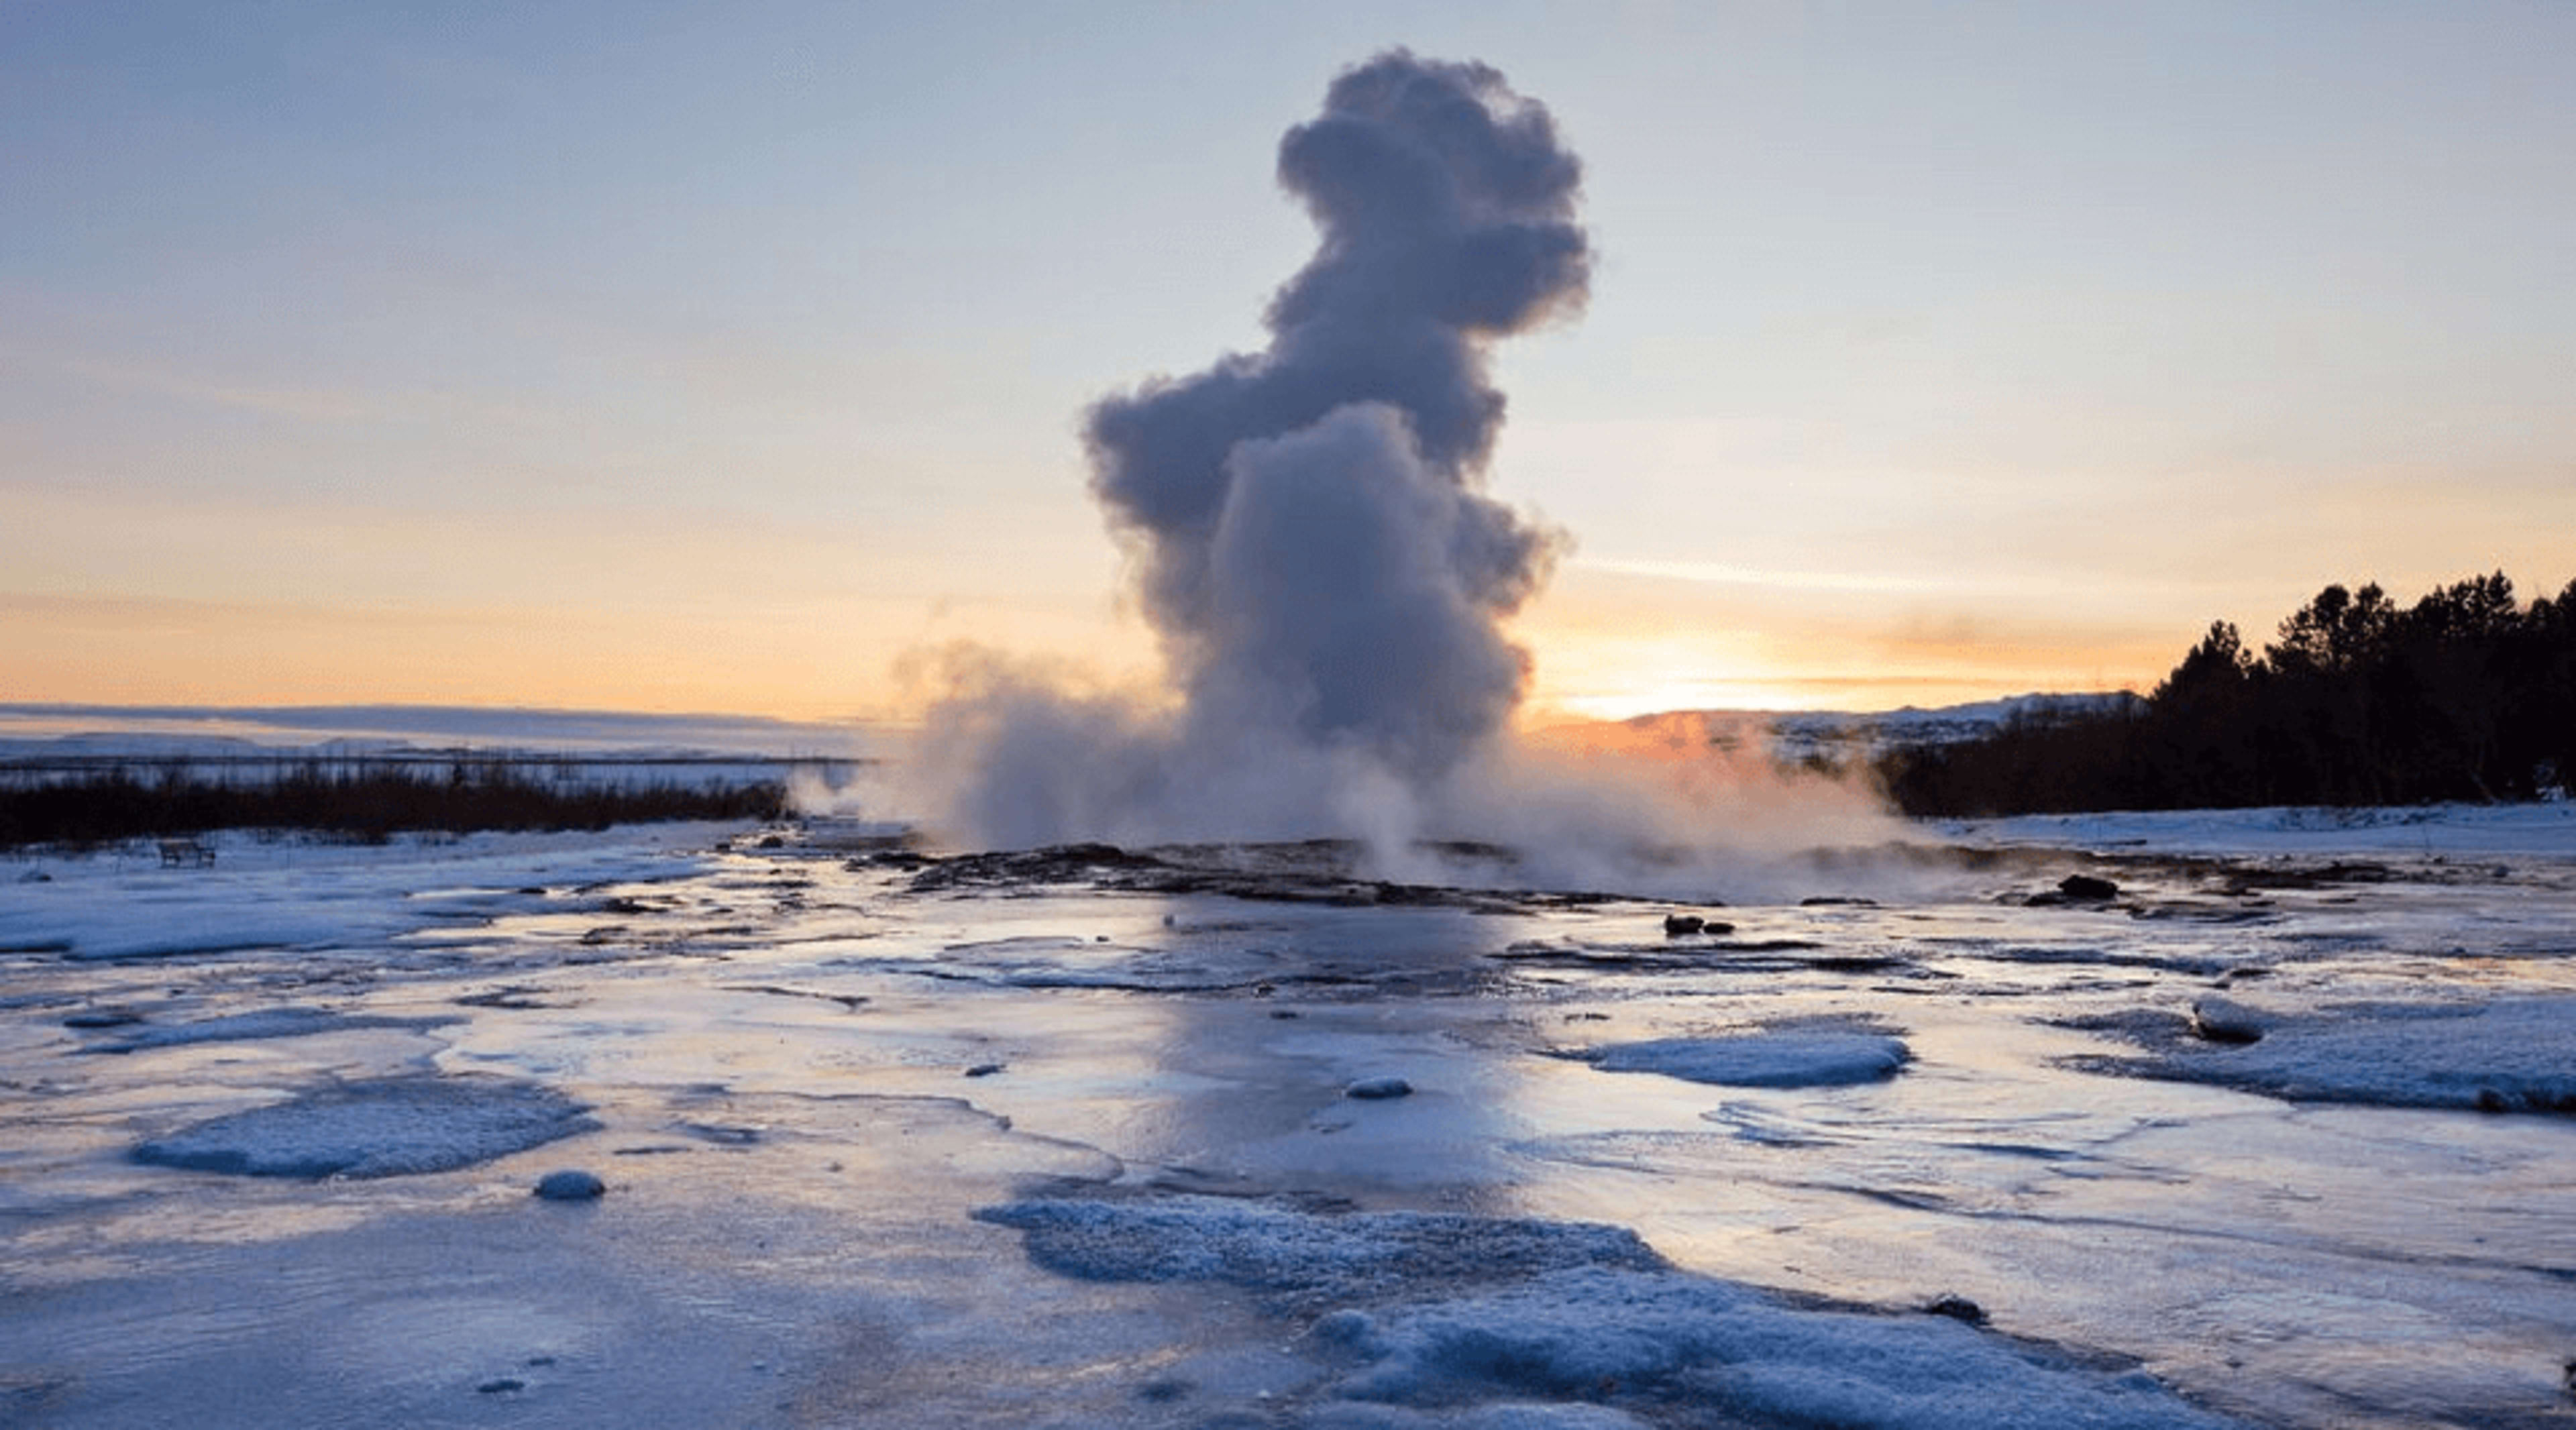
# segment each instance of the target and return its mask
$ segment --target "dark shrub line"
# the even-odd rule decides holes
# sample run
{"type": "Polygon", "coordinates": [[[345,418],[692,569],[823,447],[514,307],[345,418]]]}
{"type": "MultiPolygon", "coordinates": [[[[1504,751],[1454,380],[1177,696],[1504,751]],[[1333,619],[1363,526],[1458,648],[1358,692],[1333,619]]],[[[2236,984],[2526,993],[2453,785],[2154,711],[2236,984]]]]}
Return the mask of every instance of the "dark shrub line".
{"type": "Polygon", "coordinates": [[[185,836],[223,829],[304,830],[378,840],[400,830],[453,832],[604,829],[614,824],[682,819],[770,819],[785,814],[785,788],[776,783],[706,785],[564,786],[531,780],[501,765],[459,766],[447,775],[406,771],[327,774],[308,768],[267,784],[231,785],[172,772],[146,783],[120,769],[78,780],[0,790],[0,848],[36,844],[93,844],[133,838],[185,836]]]}
{"type": "Polygon", "coordinates": [[[1892,749],[1876,761],[1877,774],[1904,813],[1931,816],[2292,805],[2359,805],[2532,798],[2576,775],[2576,581],[2557,596],[2518,606],[2510,580],[2500,572],[2441,588],[2402,610],[2376,585],[2330,586],[2280,625],[2279,638],[2258,654],[2248,651],[2234,625],[2218,621],[2149,697],[2124,708],[2041,710],[1971,742],[1892,749]]]}

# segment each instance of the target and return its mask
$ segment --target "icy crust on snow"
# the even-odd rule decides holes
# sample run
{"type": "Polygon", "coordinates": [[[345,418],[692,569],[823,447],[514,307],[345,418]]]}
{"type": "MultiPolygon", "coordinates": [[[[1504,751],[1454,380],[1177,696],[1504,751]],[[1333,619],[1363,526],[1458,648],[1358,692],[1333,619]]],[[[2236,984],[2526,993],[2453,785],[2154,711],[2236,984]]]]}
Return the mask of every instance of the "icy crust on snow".
{"type": "Polygon", "coordinates": [[[349,1083],[269,1106],[213,1119],[135,1147],[133,1159],[146,1164],[256,1176],[370,1178],[443,1171],[482,1162],[598,1128],[582,1105],[544,1086],[495,1079],[423,1077],[349,1083]]]}
{"type": "Polygon", "coordinates": [[[300,1037],[364,1029],[424,1029],[463,1021],[455,1016],[403,1017],[343,1014],[315,1007],[289,1006],[173,1024],[122,1027],[113,1038],[93,1045],[87,1050],[104,1053],[128,1053],[150,1049],[206,1043],[300,1037]]]}
{"type": "Polygon", "coordinates": [[[1492,1387],[1572,1397],[1624,1395],[1719,1409],[1762,1423],[1880,1427],[1884,1430],[2057,1430],[2174,1430],[2235,1424],[2190,1406],[2143,1373],[2111,1373],[1998,1338],[1946,1317],[1800,1309],[1736,1284],[1682,1275],[1585,1267],[1480,1295],[1372,1311],[1340,1310],[1315,1325],[1315,1338],[1345,1347],[1364,1363],[1337,1388],[1348,1399],[1431,1405],[1492,1387]]]}
{"type": "Polygon", "coordinates": [[[145,841],[97,853],[37,852],[0,858],[0,952],[49,953],[81,961],[205,955],[263,949],[297,950],[348,949],[379,955],[403,939],[442,926],[474,926],[502,914],[560,908],[548,891],[672,879],[705,869],[704,846],[735,826],[705,823],[640,826],[613,842],[588,833],[483,834],[399,839],[377,846],[271,839],[241,832],[208,835],[199,842],[216,853],[213,868],[167,869],[145,841]]]}
{"type": "Polygon", "coordinates": [[[1297,1430],[1651,1430],[1650,1423],[1609,1407],[1580,1403],[1495,1402],[1452,1413],[1428,1412],[1382,1404],[1336,1402],[1307,1413],[1296,1422],[1297,1430]]]}
{"type": "Polygon", "coordinates": [[[2576,800],[2484,806],[2454,803],[2401,807],[2329,808],[2289,806],[2244,809],[2119,812],[1927,822],[1948,837],[1975,843],[2229,857],[2366,855],[2531,856],[2576,860],[2576,800]]]}
{"type": "Polygon", "coordinates": [[[1095,1281],[1206,1281],[1234,1285],[1299,1304],[1388,1296],[1418,1285],[1532,1275],[1545,1271],[1600,1264],[1653,1270],[1666,1263],[1629,1230],[1611,1226],[1407,1212],[1326,1217],[1255,1203],[1178,1196],[1154,1201],[1026,1200],[978,1210],[977,1219],[1021,1230],[1030,1259],[1059,1275],[1095,1281]]]}
{"type": "Polygon", "coordinates": [[[2118,1029],[2149,1042],[2148,1055],[2081,1060],[2097,1070],[2223,1085],[2293,1100],[2499,1111],[2576,1111],[2576,997],[2536,997],[2475,1004],[2372,1003],[2301,1013],[2259,1013],[2260,1041],[2233,1045],[2192,1039],[2179,1024],[2138,1024],[2118,1029]]]}
{"type": "Polygon", "coordinates": [[[2235,1425],[2188,1405],[2145,1374],[2113,1372],[1940,1317],[1804,1307],[1751,1287],[1677,1271],[1623,1227],[1401,1212],[1318,1215],[1272,1206],[1183,1197],[1152,1201],[1028,1200],[980,1210],[978,1218],[1023,1230],[1031,1259],[1060,1274],[1094,1280],[1207,1281],[1242,1286],[1317,1317],[1306,1338],[1309,1349],[1338,1368],[1329,1398],[1298,1423],[1308,1426],[1612,1427],[1641,1423],[1622,1408],[1714,1410],[1760,1422],[1882,1427],[1897,1430],[2054,1430],[2071,1425],[2117,1430],[2235,1425]]]}
{"type": "Polygon", "coordinates": [[[1748,1087],[1791,1088],[1848,1086],[1894,1077],[1910,1056],[1906,1045],[1896,1037],[1855,1031],[1781,1030],[1724,1036],[1666,1038],[1597,1047],[1583,1056],[1602,1071],[1654,1073],[1701,1083],[1748,1087]]]}

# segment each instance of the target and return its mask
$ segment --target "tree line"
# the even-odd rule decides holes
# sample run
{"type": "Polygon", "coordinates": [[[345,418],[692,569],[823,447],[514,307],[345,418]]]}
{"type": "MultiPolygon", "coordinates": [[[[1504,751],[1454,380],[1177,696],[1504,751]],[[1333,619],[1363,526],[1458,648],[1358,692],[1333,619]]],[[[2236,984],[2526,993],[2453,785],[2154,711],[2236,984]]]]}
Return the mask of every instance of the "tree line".
{"type": "Polygon", "coordinates": [[[2278,638],[2254,653],[2233,624],[2218,620],[2150,695],[2113,708],[2038,708],[1973,741],[1891,749],[1876,760],[1878,778],[1906,814],[1937,816],[2282,805],[2357,805],[2528,799],[2559,791],[2576,770],[2576,580],[2558,595],[2518,604],[2511,581],[2500,571],[2442,587],[2402,609],[2377,585],[2330,585],[2279,625],[2278,638]]]}
{"type": "Polygon", "coordinates": [[[599,830],[615,824],[680,819],[775,819],[787,812],[785,788],[776,782],[695,786],[674,784],[558,786],[530,779],[504,764],[459,765],[444,777],[417,771],[326,772],[317,763],[271,783],[241,785],[203,780],[175,770],[147,782],[120,769],[81,779],[0,790],[0,848],[40,844],[91,845],[127,839],[248,828],[300,830],[382,841],[396,831],[599,830]]]}

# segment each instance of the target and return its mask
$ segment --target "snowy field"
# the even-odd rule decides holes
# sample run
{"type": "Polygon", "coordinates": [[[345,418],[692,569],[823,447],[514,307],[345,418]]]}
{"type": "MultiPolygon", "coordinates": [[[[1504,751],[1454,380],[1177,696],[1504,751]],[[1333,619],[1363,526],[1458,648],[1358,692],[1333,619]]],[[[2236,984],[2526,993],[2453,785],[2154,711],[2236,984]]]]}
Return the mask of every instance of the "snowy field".
{"type": "Polygon", "coordinates": [[[1921,845],[1792,861],[1688,903],[1516,892],[1485,850],[1445,883],[1374,884],[1329,846],[927,858],[834,823],[770,831],[698,826],[340,846],[224,835],[211,868],[166,868],[146,850],[0,859],[0,1425],[1297,1426],[1323,1427],[2565,1425],[2576,1331],[2576,808],[2102,817],[1923,827],[1921,845]],[[596,1199],[532,1195],[563,1169],[599,1178],[596,1199]]]}

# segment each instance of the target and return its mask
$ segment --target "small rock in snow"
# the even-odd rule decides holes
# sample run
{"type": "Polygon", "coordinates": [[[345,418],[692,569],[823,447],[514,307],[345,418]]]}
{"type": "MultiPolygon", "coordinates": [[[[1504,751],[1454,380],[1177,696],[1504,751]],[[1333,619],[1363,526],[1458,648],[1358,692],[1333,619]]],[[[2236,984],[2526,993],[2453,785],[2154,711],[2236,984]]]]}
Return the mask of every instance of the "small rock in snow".
{"type": "Polygon", "coordinates": [[[605,1186],[601,1179],[590,1172],[574,1169],[551,1172],[541,1179],[534,1190],[537,1197],[554,1201],[580,1201],[597,1199],[604,1194],[605,1186]]]}
{"type": "Polygon", "coordinates": [[[1946,1292],[1925,1305],[1924,1310],[1929,1314],[1951,1318],[1972,1325],[1984,1325],[1988,1317],[1980,1305],[1965,1297],[1946,1292]]]}
{"type": "Polygon", "coordinates": [[[983,1078],[997,1074],[1005,1070],[1007,1064],[996,1062],[975,1065],[966,1069],[963,1075],[969,1079],[983,1078]]]}
{"type": "Polygon", "coordinates": [[[1701,916],[1681,914],[1667,914],[1662,922],[1666,937],[1680,937],[1701,933],[1705,926],[1705,920],[1701,916]]]}
{"type": "Polygon", "coordinates": [[[2224,1044],[2241,1045],[2255,1043],[2263,1037],[2267,1020],[2255,1010],[2219,997],[2206,997],[2194,1002],[2191,1009],[2191,1031],[2205,1041],[2224,1044]]]}
{"type": "Polygon", "coordinates": [[[2057,887],[2060,894],[2069,901],[2098,902],[2111,900],[2119,894],[2119,888],[2113,881],[2085,874],[2073,874],[2060,881],[2057,887]]]}
{"type": "Polygon", "coordinates": [[[72,1014],[63,1019],[63,1026],[72,1029],[101,1029],[125,1026],[141,1022],[141,1015],[123,1008],[98,1008],[72,1014]]]}
{"type": "Polygon", "coordinates": [[[1408,1082],[1400,1077],[1387,1076],[1360,1080],[1349,1085],[1345,1090],[1345,1097],[1364,1100],[1381,1100],[1401,1098],[1410,1095],[1414,1090],[1408,1082]]]}
{"type": "Polygon", "coordinates": [[[515,1378],[504,1377],[481,1383],[476,1388],[478,1393],[489,1395],[516,1392],[525,1389],[524,1382],[515,1378]]]}

